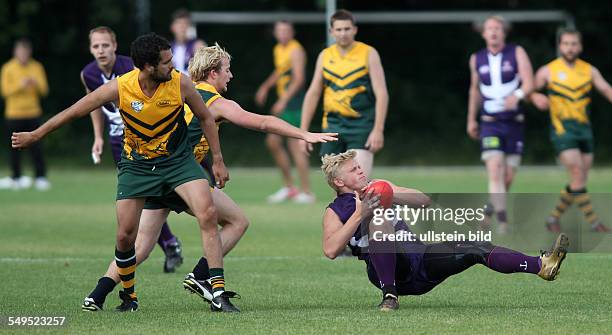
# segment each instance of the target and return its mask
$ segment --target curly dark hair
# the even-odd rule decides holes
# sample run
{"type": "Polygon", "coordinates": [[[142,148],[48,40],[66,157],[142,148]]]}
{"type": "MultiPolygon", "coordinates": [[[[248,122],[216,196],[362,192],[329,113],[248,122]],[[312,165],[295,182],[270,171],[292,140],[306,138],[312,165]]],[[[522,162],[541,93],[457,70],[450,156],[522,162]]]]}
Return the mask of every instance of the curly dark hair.
{"type": "Polygon", "coordinates": [[[136,67],[142,70],[146,64],[156,66],[160,60],[160,52],[164,50],[169,50],[171,47],[169,41],[153,32],[138,37],[138,38],[131,43],[131,57],[136,67]]]}

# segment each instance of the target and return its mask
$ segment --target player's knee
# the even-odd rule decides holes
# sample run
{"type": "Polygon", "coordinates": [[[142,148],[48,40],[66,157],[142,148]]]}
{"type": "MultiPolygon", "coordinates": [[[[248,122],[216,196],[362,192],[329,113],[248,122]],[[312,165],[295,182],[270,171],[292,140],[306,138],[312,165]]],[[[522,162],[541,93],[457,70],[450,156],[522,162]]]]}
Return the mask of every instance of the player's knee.
{"type": "Polygon", "coordinates": [[[269,149],[273,151],[280,150],[281,146],[281,144],[279,140],[276,136],[268,136],[266,139],[266,144],[268,148],[269,149]]]}
{"type": "Polygon", "coordinates": [[[131,231],[123,229],[119,229],[117,233],[116,238],[116,242],[118,247],[123,250],[130,249],[134,246],[136,238],[136,231],[131,231]]]}
{"type": "Polygon", "coordinates": [[[194,214],[196,217],[201,228],[208,228],[213,227],[216,229],[217,214],[216,207],[211,204],[204,208],[194,211],[194,214]]]}
{"type": "Polygon", "coordinates": [[[245,233],[248,228],[250,224],[249,220],[243,215],[236,219],[236,226],[240,231],[243,235],[245,233]]]}

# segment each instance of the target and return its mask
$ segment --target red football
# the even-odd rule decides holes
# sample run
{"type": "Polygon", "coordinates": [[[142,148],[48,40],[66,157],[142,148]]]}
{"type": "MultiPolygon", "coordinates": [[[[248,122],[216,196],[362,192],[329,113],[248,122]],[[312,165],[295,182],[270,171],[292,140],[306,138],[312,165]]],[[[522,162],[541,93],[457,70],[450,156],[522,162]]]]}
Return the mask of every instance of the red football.
{"type": "Polygon", "coordinates": [[[366,193],[367,192],[372,189],[374,194],[380,195],[380,203],[382,207],[386,208],[390,208],[393,203],[393,190],[390,184],[384,181],[376,181],[371,183],[370,183],[366,189],[366,193]]]}

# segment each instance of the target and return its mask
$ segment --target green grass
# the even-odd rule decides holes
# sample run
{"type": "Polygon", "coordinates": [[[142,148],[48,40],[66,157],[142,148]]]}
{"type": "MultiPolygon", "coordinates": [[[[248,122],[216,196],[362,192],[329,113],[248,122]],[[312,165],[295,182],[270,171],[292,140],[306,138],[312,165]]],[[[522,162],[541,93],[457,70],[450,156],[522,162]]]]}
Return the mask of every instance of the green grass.
{"type": "MultiPolygon", "coordinates": [[[[383,315],[375,309],[381,295],[367,280],[362,262],[350,259],[326,260],[321,253],[321,216],[332,195],[318,173],[313,170],[312,178],[319,203],[303,206],[289,204],[269,205],[262,199],[278,187],[278,173],[270,169],[233,169],[227,191],[244,210],[251,221],[250,229],[236,248],[226,259],[225,266],[229,289],[238,291],[244,298],[235,302],[244,312],[238,315],[212,314],[204,302],[182,290],[181,282],[185,273],[189,272],[202,251],[195,221],[187,215],[172,215],[169,220],[173,231],[183,240],[185,263],[175,274],[162,274],[162,253],[157,247],[148,261],[137,269],[137,286],[141,307],[137,313],[119,314],[110,311],[118,302],[116,290],[107,300],[106,311],[99,313],[80,312],[80,304],[104,272],[113,254],[115,224],[114,201],[116,179],[113,170],[51,170],[53,189],[45,194],[31,190],[19,192],[0,191],[0,316],[37,315],[67,316],[67,325],[61,328],[0,328],[0,332],[29,333],[35,331],[73,333],[177,333],[181,334],[256,333],[323,333],[498,334],[597,334],[612,333],[612,316],[610,309],[612,298],[612,254],[570,254],[557,281],[551,283],[524,274],[502,275],[478,266],[450,279],[425,296],[402,298],[400,311],[383,315]]],[[[374,175],[429,192],[481,192],[487,190],[483,168],[384,169],[379,167],[374,175]]],[[[513,191],[556,193],[565,182],[565,171],[554,167],[521,169],[513,191]]],[[[609,192],[612,188],[612,169],[594,170],[589,185],[592,192],[609,192]]]]}

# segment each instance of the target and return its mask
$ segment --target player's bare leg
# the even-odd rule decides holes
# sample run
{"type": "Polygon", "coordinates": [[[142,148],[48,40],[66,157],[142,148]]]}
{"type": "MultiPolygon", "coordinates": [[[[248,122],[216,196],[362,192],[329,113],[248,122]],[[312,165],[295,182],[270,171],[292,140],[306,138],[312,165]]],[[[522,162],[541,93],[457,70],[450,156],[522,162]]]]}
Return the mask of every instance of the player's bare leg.
{"type": "Polygon", "coordinates": [[[280,135],[272,134],[266,134],[266,144],[278,168],[281,170],[284,187],[279,190],[267,198],[268,202],[273,203],[278,203],[292,198],[298,193],[293,184],[293,180],[291,174],[291,163],[288,155],[283,145],[283,139],[280,135]]]}
{"type": "Polygon", "coordinates": [[[314,203],[316,200],[315,196],[311,192],[309,180],[309,161],[307,155],[303,153],[300,149],[299,144],[299,140],[290,138],[291,139],[287,139],[287,145],[290,153],[297,169],[300,180],[300,186],[301,190],[300,193],[295,196],[294,201],[300,203],[314,203]]]}
{"type": "Polygon", "coordinates": [[[495,212],[498,224],[498,233],[503,234],[508,232],[508,227],[506,209],[506,179],[505,175],[506,169],[506,162],[504,153],[500,151],[486,151],[485,163],[488,177],[488,189],[490,196],[490,200],[495,212]]]}

